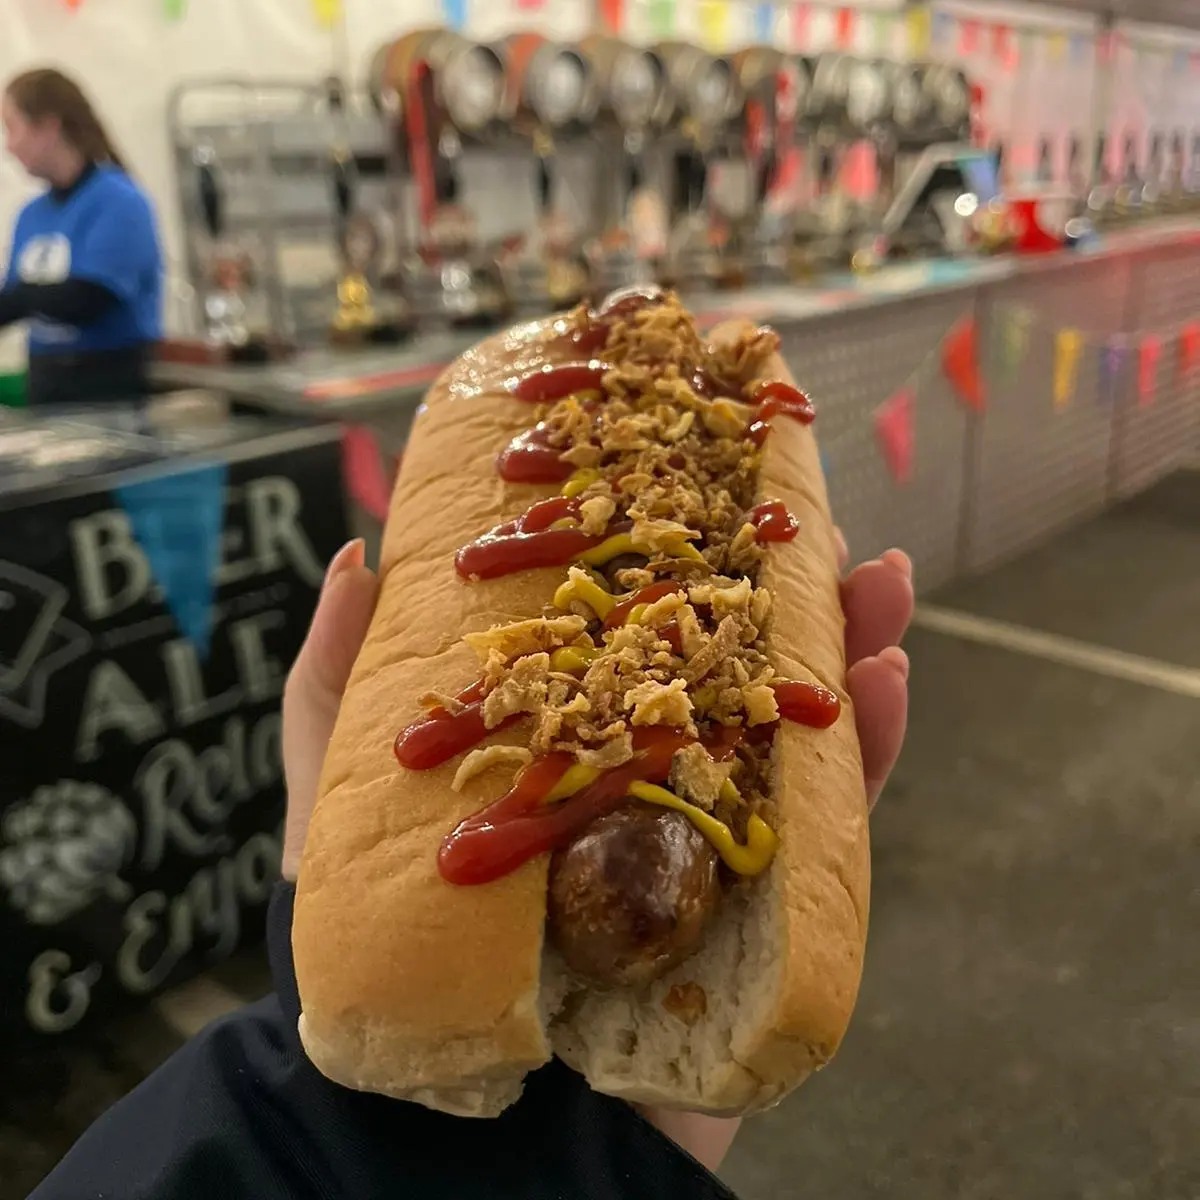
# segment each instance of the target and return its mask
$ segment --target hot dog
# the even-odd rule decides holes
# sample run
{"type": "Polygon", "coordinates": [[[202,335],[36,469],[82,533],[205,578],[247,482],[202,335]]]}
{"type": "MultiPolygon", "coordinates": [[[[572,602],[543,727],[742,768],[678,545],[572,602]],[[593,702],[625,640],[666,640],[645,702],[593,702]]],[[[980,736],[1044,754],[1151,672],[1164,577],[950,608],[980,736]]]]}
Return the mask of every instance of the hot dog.
{"type": "Polygon", "coordinates": [[[628,1099],[716,1113],[747,1113],[776,1102],[834,1054],[850,1017],[861,973],[870,886],[865,794],[846,677],[834,538],[807,398],[795,388],[770,330],[725,326],[707,343],[673,294],[636,290],[487,340],[453,365],[433,387],[414,427],[385,532],[380,602],[340,710],[300,873],[293,931],[304,1047],[331,1079],[464,1115],[496,1115],[519,1096],[524,1074],[556,1054],[584,1073],[594,1088],[628,1099]]]}

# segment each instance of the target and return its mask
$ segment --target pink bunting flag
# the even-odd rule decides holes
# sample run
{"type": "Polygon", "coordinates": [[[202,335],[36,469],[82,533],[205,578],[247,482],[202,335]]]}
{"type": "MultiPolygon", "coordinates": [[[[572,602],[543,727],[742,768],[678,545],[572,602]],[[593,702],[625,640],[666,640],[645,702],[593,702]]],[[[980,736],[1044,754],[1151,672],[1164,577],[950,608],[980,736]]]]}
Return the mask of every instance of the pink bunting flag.
{"type": "Polygon", "coordinates": [[[1138,378],[1139,405],[1144,407],[1154,404],[1157,388],[1158,370],[1162,348],[1161,339],[1155,335],[1145,335],[1140,342],[1138,378]]]}
{"type": "Polygon", "coordinates": [[[347,489],[354,502],[371,517],[382,522],[387,517],[392,489],[392,480],[385,468],[382,454],[375,436],[369,429],[361,426],[347,426],[343,431],[342,446],[343,472],[347,489]]]}
{"type": "Polygon", "coordinates": [[[970,55],[975,53],[979,50],[981,26],[979,20],[967,18],[960,21],[959,28],[959,52],[963,55],[970,55]]]}
{"type": "Polygon", "coordinates": [[[1001,64],[1005,71],[1014,71],[1017,65],[1018,55],[1017,41],[1013,35],[1012,28],[1004,24],[996,24],[992,30],[992,49],[993,55],[1001,64]]]}
{"type": "Polygon", "coordinates": [[[912,387],[904,387],[898,391],[876,410],[874,421],[877,440],[883,457],[895,481],[902,485],[909,483],[913,476],[915,453],[915,393],[912,387]]]}
{"type": "Polygon", "coordinates": [[[812,6],[808,3],[799,3],[792,8],[792,44],[794,49],[801,50],[807,50],[811,26],[812,6]]]}

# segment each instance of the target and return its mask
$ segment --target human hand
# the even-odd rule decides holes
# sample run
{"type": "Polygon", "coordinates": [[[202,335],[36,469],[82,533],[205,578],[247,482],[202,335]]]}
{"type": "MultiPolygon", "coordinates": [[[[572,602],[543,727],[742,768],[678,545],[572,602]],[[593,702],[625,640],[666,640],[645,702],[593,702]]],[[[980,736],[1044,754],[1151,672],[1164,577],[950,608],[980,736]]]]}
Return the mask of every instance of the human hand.
{"type": "MultiPolygon", "coordinates": [[[[295,880],[316,797],[321,767],[352,666],[367,631],[378,593],[378,579],[364,564],[364,543],[355,540],[342,549],[330,564],[310,630],[287,681],[283,702],[283,757],[288,790],[288,808],[283,865],[284,878],[295,880]]],[[[880,558],[857,566],[842,582],[841,593],[846,619],[847,688],[853,701],[863,761],[868,803],[873,805],[898,758],[906,729],[908,658],[899,645],[913,613],[912,566],[906,554],[890,549],[880,558]]],[[[734,1137],[740,1121],[638,1106],[644,1117],[712,1170],[719,1165],[734,1137]]],[[[839,534],[839,556],[843,567],[847,556],[839,534]]]]}

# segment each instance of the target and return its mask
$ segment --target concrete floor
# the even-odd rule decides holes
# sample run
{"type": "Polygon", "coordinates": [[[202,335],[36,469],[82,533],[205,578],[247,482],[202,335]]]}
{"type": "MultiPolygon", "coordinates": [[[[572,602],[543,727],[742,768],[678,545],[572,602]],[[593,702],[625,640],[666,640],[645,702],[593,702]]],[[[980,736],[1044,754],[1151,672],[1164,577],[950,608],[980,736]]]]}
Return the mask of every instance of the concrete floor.
{"type": "MultiPolygon", "coordinates": [[[[776,1111],[747,1123],[724,1172],[743,1200],[874,1200],[1198,1200],[1200,1196],[1200,777],[1200,676],[1145,668],[1152,685],[1127,683],[1106,651],[1121,651],[1200,670],[1200,474],[1182,474],[1141,498],[1003,569],[932,596],[937,605],[1089,642],[1086,670],[988,644],[994,627],[980,624],[974,641],[917,628],[911,635],[912,717],[906,753],[874,821],[873,920],[866,978],[854,1024],[836,1063],[776,1111]]],[[[170,1049],[187,1023],[177,1009],[129,1019],[84,1050],[41,1058],[42,1092],[0,1094],[0,1200],[22,1198],[88,1120],[170,1049]]],[[[249,955],[219,971],[214,982],[243,997],[262,986],[259,962],[249,955]]]]}

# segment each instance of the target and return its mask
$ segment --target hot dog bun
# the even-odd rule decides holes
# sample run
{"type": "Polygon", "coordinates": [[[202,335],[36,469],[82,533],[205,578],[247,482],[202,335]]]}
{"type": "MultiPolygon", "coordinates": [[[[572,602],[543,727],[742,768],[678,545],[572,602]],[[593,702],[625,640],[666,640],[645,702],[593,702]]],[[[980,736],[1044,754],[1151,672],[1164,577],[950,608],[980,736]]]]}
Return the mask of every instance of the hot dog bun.
{"type": "MultiPolygon", "coordinates": [[[[847,1026],[859,983],[867,922],[869,867],[865,794],[852,710],[845,692],[844,636],[831,520],[812,428],[778,420],[762,454],[759,491],[785,502],[801,525],[796,540],[772,545],[758,581],[773,594],[767,653],[780,676],[821,682],[842,697],[841,716],[824,731],[781,721],[772,748],[779,853],[765,874],[727,898],[701,949],[644,992],[583,988],[545,943],[548,855],[541,855],[485,887],[455,887],[438,875],[437,846],[456,822],[481,809],[511,783],[512,767],[488,769],[454,792],[455,761],[422,773],[400,771],[391,751],[396,731],[420,715],[418,697],[430,691],[453,695],[480,670],[462,635],[538,615],[563,578],[563,568],[530,571],[467,585],[453,571],[457,548],[556,488],[505,485],[492,469],[498,449],[530,425],[530,410],[502,390],[507,378],[573,355],[546,320],[491,338],[456,362],[434,385],[414,425],[385,534],[380,602],[340,710],[300,873],[293,934],[304,1046],[319,1070],[339,1082],[463,1115],[492,1116],[517,1099],[524,1075],[556,1052],[600,1090],[628,1099],[716,1113],[743,1113],[771,1105],[832,1056],[847,1026]]],[[[527,745],[527,721],[494,734],[488,744],[527,745]]],[[[777,357],[761,369],[762,378],[791,378],[777,357]]],[[[740,331],[730,326],[715,335],[733,340],[740,331]]]]}

